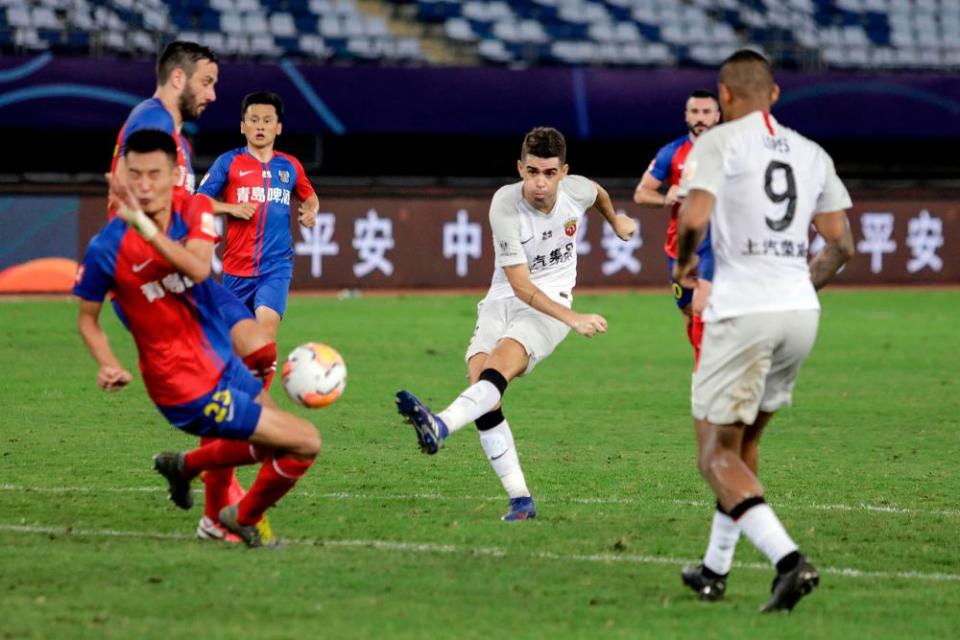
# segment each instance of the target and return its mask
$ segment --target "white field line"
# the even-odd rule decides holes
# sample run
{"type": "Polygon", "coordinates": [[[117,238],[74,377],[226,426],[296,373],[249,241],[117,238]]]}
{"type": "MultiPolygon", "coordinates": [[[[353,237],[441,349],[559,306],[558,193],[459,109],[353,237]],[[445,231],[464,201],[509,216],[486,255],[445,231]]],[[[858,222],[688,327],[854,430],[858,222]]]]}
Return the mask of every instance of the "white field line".
{"type": "MultiPolygon", "coordinates": [[[[679,566],[696,563],[696,560],[666,556],[623,554],[561,554],[549,552],[522,553],[496,547],[473,547],[451,544],[422,543],[382,540],[357,540],[285,539],[285,544],[301,546],[369,549],[388,552],[402,552],[452,555],[457,554],[501,558],[527,558],[568,562],[640,564],[679,566]]],[[[191,541],[197,539],[190,534],[116,530],[110,529],[81,529],[58,526],[0,524],[0,532],[84,537],[89,538],[123,538],[191,541]]],[[[851,578],[901,579],[934,582],[960,582],[960,574],[934,573],[914,571],[872,571],[840,567],[822,567],[820,573],[851,578]]],[[[771,571],[770,565],[761,563],[737,563],[733,566],[741,569],[771,571]]]]}
{"type": "MultiPolygon", "coordinates": [[[[916,516],[930,515],[959,517],[960,509],[925,509],[907,508],[894,505],[874,505],[866,503],[849,504],[783,503],[773,502],[775,508],[824,511],[839,511],[916,516]]],[[[333,500],[381,500],[400,501],[417,500],[440,501],[507,501],[503,496],[448,496],[432,493],[391,494],[338,492],[316,493],[305,491],[296,491],[294,495],[310,498],[333,500]]],[[[137,487],[100,487],[78,486],[31,487],[0,483],[0,492],[31,492],[55,494],[82,493],[144,493],[165,492],[166,488],[161,485],[137,487]]],[[[652,500],[639,498],[599,497],[574,497],[537,495],[537,501],[541,503],[557,503],[615,505],[643,504],[652,500]]],[[[670,504],[700,508],[712,507],[714,503],[701,500],[691,500],[669,499],[670,504]]],[[[199,494],[203,490],[198,488],[193,491],[199,494]]]]}

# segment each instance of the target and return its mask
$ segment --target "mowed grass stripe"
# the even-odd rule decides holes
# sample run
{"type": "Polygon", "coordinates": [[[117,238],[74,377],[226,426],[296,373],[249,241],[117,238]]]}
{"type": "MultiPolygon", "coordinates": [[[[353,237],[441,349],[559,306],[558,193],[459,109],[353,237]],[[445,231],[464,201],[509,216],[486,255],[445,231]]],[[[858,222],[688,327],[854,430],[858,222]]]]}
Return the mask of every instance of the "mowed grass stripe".
{"type": "MultiPolygon", "coordinates": [[[[927,509],[907,508],[892,504],[876,505],[861,503],[856,504],[778,503],[776,508],[792,510],[839,511],[861,512],[869,514],[921,516],[926,515],[960,517],[960,509],[927,509]]],[[[504,502],[504,496],[449,496],[433,493],[393,494],[376,494],[341,492],[316,493],[307,491],[299,491],[294,495],[304,498],[331,500],[379,500],[398,501],[421,500],[452,501],[489,501],[504,502]]],[[[610,505],[616,504],[637,505],[660,503],[701,508],[712,506],[714,502],[673,499],[667,500],[647,496],[640,498],[618,497],[588,497],[536,495],[537,503],[560,503],[610,505]]],[[[58,486],[37,486],[31,487],[9,484],[0,484],[0,491],[49,493],[54,494],[107,492],[112,493],[148,493],[165,492],[166,488],[158,486],[124,487],[58,486]]],[[[202,495],[204,490],[197,488],[192,493],[202,495]]]]}
{"type": "MultiPolygon", "coordinates": [[[[461,545],[382,540],[318,539],[285,539],[283,543],[297,546],[336,547],[367,549],[389,552],[404,552],[438,554],[460,554],[478,556],[538,559],[571,562],[651,564],[680,566],[695,563],[700,560],[664,556],[625,554],[561,554],[550,552],[523,553],[496,547],[470,547],[461,545]]],[[[78,529],[54,526],[34,525],[0,524],[2,532],[95,538],[123,538],[192,541],[196,537],[188,534],[104,529],[78,529]]],[[[934,573],[911,571],[895,572],[869,571],[845,567],[821,567],[821,573],[851,578],[872,578],[915,580],[939,582],[960,582],[960,574],[934,573]]],[[[740,569],[770,571],[770,564],[734,562],[734,567],[740,569]]]]}

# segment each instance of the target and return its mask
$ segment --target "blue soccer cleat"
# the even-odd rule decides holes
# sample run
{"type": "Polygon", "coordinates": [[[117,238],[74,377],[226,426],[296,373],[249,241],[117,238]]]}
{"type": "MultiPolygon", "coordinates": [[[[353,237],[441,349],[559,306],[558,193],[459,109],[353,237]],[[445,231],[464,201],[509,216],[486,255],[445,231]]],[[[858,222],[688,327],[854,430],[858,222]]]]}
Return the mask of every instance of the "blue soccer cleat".
{"type": "Polygon", "coordinates": [[[401,389],[396,396],[396,402],[399,413],[413,426],[416,431],[421,450],[428,454],[435,454],[439,451],[442,441],[448,436],[448,429],[442,420],[432,412],[411,393],[401,389]]]}
{"type": "Polygon", "coordinates": [[[500,518],[505,521],[519,521],[536,518],[536,509],[534,501],[532,497],[522,497],[520,498],[514,498],[510,499],[510,512],[500,518]]]}

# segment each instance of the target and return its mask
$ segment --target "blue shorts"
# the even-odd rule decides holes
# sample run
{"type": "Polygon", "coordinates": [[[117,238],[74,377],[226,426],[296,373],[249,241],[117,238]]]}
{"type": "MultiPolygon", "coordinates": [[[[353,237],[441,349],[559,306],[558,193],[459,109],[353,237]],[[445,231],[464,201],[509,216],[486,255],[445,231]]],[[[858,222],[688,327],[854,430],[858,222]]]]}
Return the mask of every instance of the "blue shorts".
{"type": "MultiPolygon", "coordinates": [[[[219,284],[211,280],[212,288],[212,293],[217,310],[228,326],[232,329],[239,321],[247,319],[255,320],[255,317],[231,291],[224,285],[219,284]]],[[[223,276],[226,278],[230,276],[223,276]]]]}
{"type": "Polygon", "coordinates": [[[258,307],[264,306],[276,312],[279,316],[283,317],[286,308],[289,289],[292,278],[292,267],[287,266],[257,277],[246,277],[224,274],[224,286],[232,292],[250,312],[254,313],[258,307]]]}
{"type": "MultiPolygon", "coordinates": [[[[711,245],[709,245],[709,236],[701,245],[697,252],[699,259],[697,268],[698,276],[701,279],[712,281],[714,273],[714,258],[711,245]]],[[[671,281],[674,297],[678,308],[683,309],[687,306],[692,303],[693,295],[693,289],[687,288],[682,286],[676,281],[672,279],[673,270],[676,260],[672,258],[668,258],[668,269],[671,275],[671,281]]]]}
{"type": "Polygon", "coordinates": [[[225,369],[216,387],[206,394],[190,402],[179,405],[167,406],[156,405],[160,411],[172,425],[181,430],[195,435],[240,440],[249,439],[256,429],[263,407],[254,400],[264,386],[247,369],[235,355],[225,369]]]}

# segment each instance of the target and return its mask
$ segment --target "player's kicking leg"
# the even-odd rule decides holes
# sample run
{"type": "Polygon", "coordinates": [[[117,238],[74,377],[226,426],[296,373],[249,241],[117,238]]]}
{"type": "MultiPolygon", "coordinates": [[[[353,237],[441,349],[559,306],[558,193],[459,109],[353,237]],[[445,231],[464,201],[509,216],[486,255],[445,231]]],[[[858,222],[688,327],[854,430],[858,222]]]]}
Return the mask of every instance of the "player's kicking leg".
{"type": "Polygon", "coordinates": [[[526,370],[529,360],[526,350],[518,341],[506,337],[498,343],[491,354],[475,352],[468,362],[468,371],[471,384],[449,407],[435,414],[408,391],[400,391],[397,395],[398,410],[415,428],[421,449],[428,453],[436,453],[444,439],[474,421],[480,433],[480,442],[510,499],[510,511],[502,518],[509,521],[529,519],[536,516],[536,508],[522,473],[511,430],[500,407],[501,399],[509,381],[526,370]]]}
{"type": "Polygon", "coordinates": [[[264,512],[290,490],[296,482],[311,466],[320,448],[319,434],[309,422],[277,409],[264,393],[255,401],[243,388],[245,384],[230,385],[233,381],[250,375],[236,363],[230,367],[215,390],[194,402],[177,407],[160,407],[171,421],[188,430],[212,432],[218,437],[211,443],[186,453],[166,452],[157,455],[154,460],[155,469],[167,479],[170,489],[170,498],[180,508],[189,509],[192,505],[189,482],[201,473],[262,462],[259,474],[248,492],[237,503],[224,506],[218,515],[221,523],[251,547],[268,545],[274,542],[273,534],[263,519],[264,512]]]}

